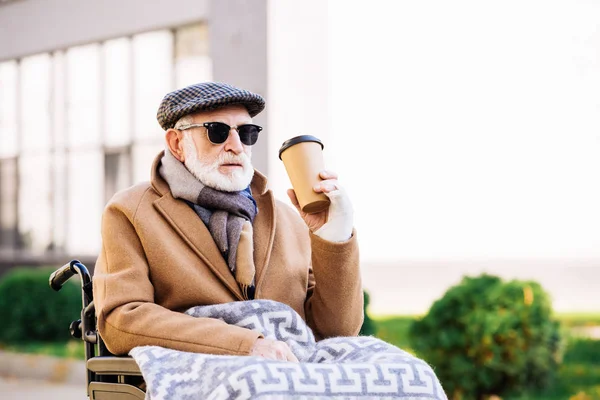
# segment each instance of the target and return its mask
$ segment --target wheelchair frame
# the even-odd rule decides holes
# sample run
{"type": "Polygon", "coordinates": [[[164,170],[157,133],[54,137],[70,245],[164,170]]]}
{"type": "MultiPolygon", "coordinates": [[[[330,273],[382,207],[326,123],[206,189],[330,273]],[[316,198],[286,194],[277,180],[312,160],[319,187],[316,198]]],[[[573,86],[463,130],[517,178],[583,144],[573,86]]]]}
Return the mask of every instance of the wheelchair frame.
{"type": "Polygon", "coordinates": [[[49,280],[50,287],[56,291],[60,290],[67,281],[76,274],[80,277],[82,292],[82,309],[80,319],[73,321],[69,329],[72,337],[83,340],[85,349],[85,358],[87,371],[86,382],[87,393],[90,400],[133,400],[145,398],[145,392],[142,388],[146,386],[139,368],[131,357],[117,357],[110,353],[104,344],[97,330],[95,308],[93,300],[92,279],[88,269],[78,260],[72,260],[51,274],[49,280]]]}

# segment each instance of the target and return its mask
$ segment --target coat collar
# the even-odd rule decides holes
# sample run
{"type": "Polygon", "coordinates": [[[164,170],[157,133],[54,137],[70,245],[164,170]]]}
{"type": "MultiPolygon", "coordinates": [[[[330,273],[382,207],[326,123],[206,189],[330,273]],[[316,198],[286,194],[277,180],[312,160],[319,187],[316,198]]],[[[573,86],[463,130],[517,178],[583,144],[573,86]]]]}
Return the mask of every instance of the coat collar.
{"type": "MultiPolygon", "coordinates": [[[[239,300],[244,300],[241,291],[225,260],[219,251],[210,233],[205,225],[192,209],[184,201],[174,198],[167,183],[161,176],[158,171],[164,151],[155,158],[152,167],[151,185],[161,197],[154,202],[155,208],[159,211],[176,232],[194,251],[203,262],[210,267],[215,274],[239,300]]],[[[258,207],[258,213],[253,224],[254,260],[256,271],[256,297],[258,298],[273,246],[275,227],[275,204],[272,192],[268,190],[266,177],[256,170],[251,185],[251,190],[258,207]]]]}

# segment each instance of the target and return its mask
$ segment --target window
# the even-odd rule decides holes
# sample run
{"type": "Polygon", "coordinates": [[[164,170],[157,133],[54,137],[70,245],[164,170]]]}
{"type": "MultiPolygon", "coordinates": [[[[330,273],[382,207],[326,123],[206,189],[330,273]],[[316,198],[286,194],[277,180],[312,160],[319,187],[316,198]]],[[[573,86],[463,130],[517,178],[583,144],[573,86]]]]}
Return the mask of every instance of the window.
{"type": "Polygon", "coordinates": [[[134,97],[135,101],[134,112],[134,140],[143,140],[156,141],[162,135],[162,131],[155,118],[158,106],[165,94],[173,89],[173,33],[166,30],[135,35],[133,39],[133,50],[134,60],[133,64],[134,78],[134,97]]]}
{"type": "Polygon", "coordinates": [[[18,188],[17,184],[18,180],[17,175],[17,160],[15,156],[14,158],[6,158],[0,159],[0,249],[15,249],[21,247],[17,226],[17,192],[18,188]]]}
{"type": "Polygon", "coordinates": [[[67,139],[68,147],[72,150],[86,151],[97,147],[101,144],[100,110],[100,50],[99,45],[93,44],[69,49],[66,54],[67,72],[67,139]]]}
{"type": "Polygon", "coordinates": [[[100,76],[100,46],[95,44],[71,48],[66,53],[67,87],[66,98],[67,110],[66,124],[67,138],[67,202],[66,225],[67,233],[66,248],[71,253],[95,254],[100,249],[100,217],[103,207],[103,164],[101,127],[100,89],[101,85],[100,76]]]}
{"type": "Polygon", "coordinates": [[[17,117],[18,83],[18,64],[14,61],[0,63],[0,157],[16,157],[18,150],[17,117]]]}
{"type": "Polygon", "coordinates": [[[0,63],[0,249],[15,249],[20,247],[17,225],[18,178],[17,173],[18,136],[17,127],[17,99],[18,77],[18,64],[14,61],[4,63],[0,63]]]}
{"type": "Polygon", "coordinates": [[[35,252],[42,252],[52,247],[51,228],[51,162],[50,155],[51,137],[50,100],[51,74],[51,58],[49,54],[41,54],[22,59],[20,65],[19,137],[21,141],[18,162],[18,174],[19,178],[18,195],[18,229],[25,248],[35,252]]]}
{"type": "Polygon", "coordinates": [[[52,167],[52,195],[51,199],[52,207],[52,247],[54,251],[65,252],[67,240],[67,196],[68,192],[67,185],[68,181],[67,172],[67,83],[67,65],[65,51],[54,52],[53,58],[52,79],[52,107],[51,111],[52,123],[52,143],[53,147],[51,159],[52,167]]]}
{"type": "Polygon", "coordinates": [[[108,202],[113,194],[130,186],[131,184],[131,158],[129,148],[124,148],[119,150],[115,150],[105,153],[104,163],[105,167],[105,179],[104,183],[105,191],[105,201],[108,202]]]}
{"type": "Polygon", "coordinates": [[[131,42],[127,37],[106,42],[103,47],[104,73],[103,79],[104,137],[104,146],[115,147],[128,145],[131,141],[132,135],[132,90],[133,84],[132,79],[133,75],[132,66],[132,49],[131,42]]]}
{"type": "Polygon", "coordinates": [[[154,158],[164,147],[163,132],[155,117],[158,106],[164,95],[173,89],[173,33],[167,30],[137,35],[133,38],[134,70],[134,97],[135,101],[134,118],[134,137],[132,153],[133,161],[133,177],[136,182],[150,180],[150,166],[154,158]]]}
{"type": "Polygon", "coordinates": [[[209,53],[208,27],[204,24],[196,24],[188,26],[182,27],[176,30],[175,58],[176,80],[176,87],[181,88],[198,82],[209,81],[212,79],[212,62],[209,53]]]}

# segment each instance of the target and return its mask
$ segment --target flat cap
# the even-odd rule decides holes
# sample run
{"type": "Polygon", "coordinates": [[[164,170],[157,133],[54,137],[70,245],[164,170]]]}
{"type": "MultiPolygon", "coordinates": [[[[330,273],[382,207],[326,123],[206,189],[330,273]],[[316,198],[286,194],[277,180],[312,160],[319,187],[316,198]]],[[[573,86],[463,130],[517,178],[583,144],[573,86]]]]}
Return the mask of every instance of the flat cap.
{"type": "Polygon", "coordinates": [[[167,130],[174,127],[175,123],[182,117],[186,115],[202,111],[213,110],[227,105],[240,104],[244,105],[252,118],[265,108],[265,101],[261,96],[252,92],[234,87],[228,84],[216,82],[205,82],[188,86],[169,93],[162,100],[157,113],[157,118],[158,122],[163,129],[167,130]]]}

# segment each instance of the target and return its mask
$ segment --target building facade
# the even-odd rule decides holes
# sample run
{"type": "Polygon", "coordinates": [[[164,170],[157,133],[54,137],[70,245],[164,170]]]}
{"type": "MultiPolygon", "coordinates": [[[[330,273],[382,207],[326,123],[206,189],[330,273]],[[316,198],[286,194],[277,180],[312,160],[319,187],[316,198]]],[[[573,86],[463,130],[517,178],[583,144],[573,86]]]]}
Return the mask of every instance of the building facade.
{"type": "MultiPolygon", "coordinates": [[[[230,0],[120,1],[82,2],[71,0],[22,0],[0,2],[0,201],[0,263],[5,269],[14,265],[60,264],[75,256],[92,262],[100,247],[100,215],[105,204],[116,191],[149,178],[151,161],[164,146],[162,131],[155,118],[159,102],[167,92],[200,81],[224,81],[267,96],[267,2],[230,0]]],[[[253,162],[259,170],[268,171],[267,140],[262,140],[254,148],[253,162]]],[[[268,109],[255,119],[268,132],[268,109]]]]}

